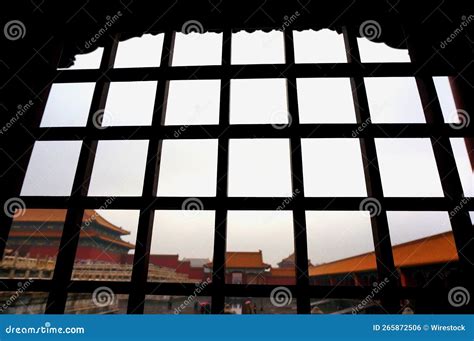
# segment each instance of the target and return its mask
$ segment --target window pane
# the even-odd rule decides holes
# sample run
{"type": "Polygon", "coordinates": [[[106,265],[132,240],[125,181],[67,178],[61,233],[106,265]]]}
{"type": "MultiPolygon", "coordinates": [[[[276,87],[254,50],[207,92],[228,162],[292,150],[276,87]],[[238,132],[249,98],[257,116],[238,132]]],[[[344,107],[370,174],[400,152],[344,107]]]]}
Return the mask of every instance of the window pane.
{"type": "Polygon", "coordinates": [[[415,287],[438,286],[449,287],[455,285],[459,271],[458,264],[458,257],[449,219],[447,212],[387,212],[395,265],[400,274],[402,286],[415,287]]]}
{"type": "Polygon", "coordinates": [[[363,62],[371,62],[375,63],[388,62],[410,62],[409,54],[407,49],[398,49],[387,46],[385,43],[381,43],[372,41],[366,38],[357,38],[362,63],[363,62]]]}
{"type": "Polygon", "coordinates": [[[215,211],[204,211],[202,203],[197,199],[183,201],[183,211],[156,211],[153,229],[148,280],[154,282],[210,282],[212,278],[212,270],[211,263],[213,258],[215,211]]]}
{"type": "Polygon", "coordinates": [[[459,114],[456,107],[451,87],[449,81],[449,77],[433,77],[434,82],[437,94],[441,107],[445,123],[461,123],[460,121],[459,114]]]}
{"type": "Polygon", "coordinates": [[[376,278],[376,263],[369,211],[307,211],[306,215],[307,223],[308,255],[311,264],[309,270],[311,285],[327,285],[338,286],[342,285],[355,286],[372,286],[372,277],[376,278]]]}
{"type": "Polygon", "coordinates": [[[461,181],[463,187],[464,195],[468,197],[474,197],[474,174],[472,166],[471,166],[465,140],[464,138],[451,138],[450,140],[456,162],[456,164],[461,181]]]}
{"type": "MultiPolygon", "coordinates": [[[[132,272],[133,256],[135,245],[138,225],[139,211],[135,210],[90,210],[86,209],[84,213],[78,247],[76,253],[72,278],[76,280],[130,281],[132,272]]],[[[101,205],[103,208],[109,206],[116,198],[107,198],[101,205]]]]}
{"type": "Polygon", "coordinates": [[[305,191],[305,196],[326,197],[336,197],[341,196],[346,197],[350,196],[363,197],[367,195],[366,187],[365,183],[360,144],[358,139],[302,139],[303,168],[305,191]]]}
{"type": "Polygon", "coordinates": [[[232,40],[231,63],[234,64],[272,64],[285,63],[284,48],[284,36],[282,31],[272,31],[267,33],[262,31],[257,31],[250,33],[241,30],[240,32],[232,34],[232,40]]]}
{"type": "Polygon", "coordinates": [[[334,31],[327,29],[323,29],[318,31],[307,30],[299,32],[297,31],[293,31],[293,35],[295,51],[295,63],[343,63],[347,62],[343,36],[334,31]]]}
{"type": "Polygon", "coordinates": [[[77,126],[85,126],[86,124],[92,100],[93,93],[95,87],[95,83],[65,83],[63,84],[53,84],[50,91],[41,123],[40,127],[54,127],[77,126]]]}
{"type": "Polygon", "coordinates": [[[290,158],[289,141],[285,139],[241,139],[237,140],[230,140],[229,163],[229,196],[246,197],[260,197],[264,196],[271,197],[287,197],[292,195],[290,169],[290,158]]]}
{"type": "Polygon", "coordinates": [[[238,80],[231,80],[230,109],[230,124],[283,124],[288,123],[288,110],[286,88],[286,79],[240,79],[238,80]]]}
{"type": "Polygon", "coordinates": [[[297,79],[298,99],[300,123],[356,123],[356,119],[355,114],[350,79],[346,78],[303,78],[297,79]]]}
{"type": "Polygon", "coordinates": [[[0,269],[1,277],[21,280],[52,279],[66,215],[66,210],[56,209],[23,209],[16,212],[6,246],[0,269]]]}
{"type": "Polygon", "coordinates": [[[58,70],[64,70],[87,69],[98,69],[100,66],[102,56],[103,52],[103,47],[99,47],[93,51],[86,54],[77,54],[75,57],[74,64],[66,68],[58,68],[58,70]]]}
{"type": "Polygon", "coordinates": [[[30,196],[67,196],[71,194],[76,169],[81,146],[81,141],[36,141],[32,153],[24,180],[21,195],[30,196]]]}
{"type": "Polygon", "coordinates": [[[220,80],[187,80],[183,81],[171,81],[169,84],[168,96],[166,109],[165,122],[166,125],[193,125],[218,124],[219,118],[220,88],[220,80]]]}
{"type": "Polygon", "coordinates": [[[147,81],[143,82],[112,82],[110,86],[105,109],[101,120],[96,120],[99,126],[140,126],[151,125],[152,120],[157,83],[156,81],[147,81]]]}
{"type": "Polygon", "coordinates": [[[0,305],[3,306],[2,313],[13,314],[43,314],[45,310],[48,294],[43,292],[28,292],[28,288],[36,280],[48,280],[52,279],[66,214],[66,210],[44,209],[23,209],[24,205],[14,213],[13,221],[3,257],[0,263],[0,277],[18,281],[18,287],[23,291],[18,297],[18,292],[1,292],[0,297],[0,305]]]}
{"type": "Polygon", "coordinates": [[[172,61],[172,66],[187,66],[210,65],[220,65],[222,56],[222,33],[196,33],[194,32],[186,34],[177,32],[175,37],[172,61]]]}
{"type": "Polygon", "coordinates": [[[384,195],[388,197],[438,197],[443,196],[443,193],[431,144],[429,139],[425,138],[411,138],[395,139],[391,138],[389,139],[376,139],[376,146],[384,195]]]}
{"type": "Polygon", "coordinates": [[[138,140],[125,140],[121,141],[99,141],[95,158],[88,196],[138,196],[142,194],[145,167],[148,141],[138,140]]]}
{"type": "Polygon", "coordinates": [[[216,190],[217,168],[217,157],[218,145],[217,140],[163,140],[158,189],[158,196],[215,196],[216,190]]]}
{"type": "Polygon", "coordinates": [[[392,77],[388,78],[363,78],[366,86],[369,106],[372,122],[377,123],[424,123],[426,122],[415,79],[411,77],[392,77]]]}
{"type": "Polygon", "coordinates": [[[271,284],[290,285],[295,284],[294,244],[292,212],[288,211],[229,211],[228,216],[226,264],[226,283],[233,284],[271,284]]]}
{"type": "Polygon", "coordinates": [[[162,50],[164,34],[159,34],[155,36],[148,34],[143,35],[143,36],[126,40],[119,43],[114,64],[114,68],[141,67],[156,67],[160,65],[162,50]]]}

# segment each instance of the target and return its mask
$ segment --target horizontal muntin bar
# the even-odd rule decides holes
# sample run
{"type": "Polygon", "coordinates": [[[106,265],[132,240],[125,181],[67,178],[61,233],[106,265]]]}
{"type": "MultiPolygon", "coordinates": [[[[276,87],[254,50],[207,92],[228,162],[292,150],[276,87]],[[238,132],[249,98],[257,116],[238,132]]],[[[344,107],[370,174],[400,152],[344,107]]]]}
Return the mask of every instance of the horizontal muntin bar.
{"type": "Polygon", "coordinates": [[[87,137],[96,140],[120,140],[193,139],[216,139],[224,135],[232,139],[245,138],[289,138],[293,137],[310,138],[419,138],[442,137],[474,137],[474,131],[469,127],[460,128],[448,123],[442,124],[412,123],[364,123],[360,124],[350,123],[333,124],[304,124],[287,126],[266,124],[249,124],[224,126],[214,125],[196,125],[162,126],[158,128],[147,126],[113,126],[101,128],[91,127],[41,127],[31,132],[36,140],[64,141],[71,140],[82,140],[87,137]]]}
{"type": "Polygon", "coordinates": [[[285,64],[234,65],[226,66],[184,66],[164,68],[157,67],[133,68],[124,68],[112,69],[104,73],[98,70],[59,70],[56,75],[55,83],[94,82],[104,77],[112,82],[166,80],[220,79],[227,75],[232,79],[271,78],[307,78],[338,77],[397,77],[430,76],[451,76],[457,74],[455,70],[447,66],[427,66],[420,68],[411,63],[365,63],[359,64],[337,63],[294,64],[289,67],[285,64]]]}
{"type": "MultiPolygon", "coordinates": [[[[269,197],[230,197],[217,200],[215,197],[190,197],[200,202],[201,210],[215,210],[220,207],[229,210],[293,210],[296,204],[301,206],[306,210],[316,210],[359,211],[360,204],[366,197],[306,197],[302,198],[282,197],[275,198],[269,197]]],[[[150,199],[139,197],[86,197],[76,200],[66,197],[26,196],[21,197],[27,209],[65,209],[75,207],[81,207],[87,209],[124,209],[136,210],[146,207],[151,207],[157,210],[185,210],[184,203],[189,197],[158,197],[150,199]]],[[[437,197],[390,197],[377,199],[384,210],[391,211],[447,211],[460,204],[460,200],[437,197]]],[[[462,206],[474,212],[474,199],[468,196],[462,206]]]]}
{"type": "MultiPolygon", "coordinates": [[[[213,288],[212,283],[202,288],[198,294],[196,291],[196,285],[193,283],[177,283],[155,282],[148,282],[145,289],[147,295],[179,295],[186,296],[195,294],[198,296],[211,296],[213,288]]],[[[311,298],[364,298],[373,291],[373,287],[337,286],[317,286],[309,285],[309,294],[311,298]]],[[[130,286],[130,282],[116,281],[94,281],[72,281],[67,292],[74,293],[91,293],[100,286],[107,286],[116,294],[129,294],[130,286]]],[[[225,297],[270,297],[272,290],[282,285],[245,285],[225,284],[224,289],[225,297]]],[[[392,294],[397,295],[402,298],[431,297],[446,297],[450,288],[400,287],[402,288],[394,288],[392,294]]],[[[38,279],[31,282],[31,284],[28,288],[28,292],[48,292],[51,285],[51,280],[38,279]]],[[[0,279],[3,287],[2,291],[16,291],[18,288],[18,279],[0,279]]],[[[296,285],[285,285],[296,298],[296,285]]]]}

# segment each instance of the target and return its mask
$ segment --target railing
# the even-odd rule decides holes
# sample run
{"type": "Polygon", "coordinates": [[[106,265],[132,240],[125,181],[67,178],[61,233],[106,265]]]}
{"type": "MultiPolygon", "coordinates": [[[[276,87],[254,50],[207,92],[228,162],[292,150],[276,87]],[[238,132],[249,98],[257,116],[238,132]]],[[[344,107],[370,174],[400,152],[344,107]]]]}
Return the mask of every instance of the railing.
{"type": "MultiPolygon", "coordinates": [[[[55,258],[47,258],[43,259],[39,258],[22,257],[16,256],[5,256],[0,263],[0,278],[19,279],[32,278],[40,279],[38,278],[48,279],[52,278],[55,265],[55,258]]],[[[98,279],[112,281],[127,281],[131,280],[132,264],[91,262],[89,263],[75,263],[72,277],[73,280],[96,280],[98,279]]],[[[149,281],[170,282],[196,282],[196,280],[190,279],[187,274],[177,273],[173,268],[162,267],[151,264],[149,267],[148,277],[149,281]]]]}

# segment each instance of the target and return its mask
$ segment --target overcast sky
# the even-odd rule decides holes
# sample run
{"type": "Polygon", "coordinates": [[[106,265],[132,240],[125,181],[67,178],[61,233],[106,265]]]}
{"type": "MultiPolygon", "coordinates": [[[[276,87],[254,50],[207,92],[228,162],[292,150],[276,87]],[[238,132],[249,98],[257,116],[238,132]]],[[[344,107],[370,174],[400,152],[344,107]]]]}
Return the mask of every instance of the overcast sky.
{"type": "MultiPolygon", "coordinates": [[[[242,139],[230,141],[229,179],[229,195],[241,197],[291,196],[289,139],[242,139]]],[[[363,197],[367,195],[358,139],[303,139],[302,144],[305,192],[307,196],[346,196],[363,197]]],[[[385,196],[440,197],[442,191],[429,139],[377,139],[376,144],[385,196]]],[[[169,140],[164,142],[158,190],[158,195],[184,197],[215,196],[218,140],[204,140],[169,140]]],[[[307,212],[309,257],[313,263],[321,263],[374,250],[368,212],[307,212]]],[[[93,169],[89,196],[141,196],[148,141],[100,141],[93,169]]],[[[228,212],[228,251],[263,251],[264,261],[273,265],[293,252],[292,212],[228,212]]],[[[178,254],[182,257],[212,258],[214,226],[214,212],[207,211],[196,212],[161,211],[156,214],[151,252],[178,254]]],[[[55,142],[36,142],[21,195],[70,195],[81,141],[55,142]]],[[[230,124],[288,123],[285,79],[240,79],[231,81],[230,124]]],[[[297,79],[299,111],[301,123],[356,123],[349,78],[297,79]]],[[[373,123],[425,122],[414,78],[370,78],[365,80],[373,123]]],[[[218,124],[220,80],[171,81],[165,125],[218,124]]],[[[111,84],[103,124],[113,126],[133,125],[150,125],[157,82],[117,82],[111,84]]],[[[41,125],[45,127],[64,126],[82,126],[86,124],[94,83],[53,85],[41,125]]],[[[232,64],[284,63],[283,32],[241,32],[233,35],[232,64]]],[[[346,62],[342,36],[328,30],[294,32],[296,63],[346,62]]],[[[449,230],[450,226],[447,212],[389,212],[390,233],[394,244],[449,230]]],[[[222,34],[208,33],[184,35],[177,34],[172,65],[219,65],[221,56],[222,34]]],[[[159,66],[163,36],[147,35],[119,43],[115,67],[159,66]]],[[[358,39],[363,62],[408,62],[408,51],[391,49],[384,44],[358,39]]],[[[463,139],[451,139],[466,196],[474,196],[473,177],[463,139]]],[[[135,243],[138,211],[108,211],[99,212],[113,223],[131,231],[128,241],[135,243]]],[[[455,108],[447,77],[436,77],[435,81],[446,122],[455,122],[455,108]]],[[[78,56],[74,68],[97,68],[103,49],[98,49],[88,55],[78,56]]]]}

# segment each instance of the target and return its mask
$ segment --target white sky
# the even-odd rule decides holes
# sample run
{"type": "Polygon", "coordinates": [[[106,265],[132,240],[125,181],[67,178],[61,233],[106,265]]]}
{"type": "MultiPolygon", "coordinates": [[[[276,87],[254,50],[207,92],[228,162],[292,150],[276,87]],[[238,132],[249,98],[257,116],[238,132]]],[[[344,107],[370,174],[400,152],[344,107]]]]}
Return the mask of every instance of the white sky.
{"type": "MultiPolygon", "coordinates": [[[[229,178],[229,195],[238,197],[291,196],[289,139],[242,139],[230,141],[229,178]]],[[[307,196],[366,196],[360,148],[357,139],[303,139],[302,144],[305,191],[307,196]]],[[[385,196],[443,196],[429,139],[377,139],[376,144],[385,196]]],[[[187,197],[214,196],[217,173],[217,140],[168,140],[163,143],[158,195],[187,197]]],[[[307,212],[309,256],[313,263],[321,263],[373,250],[369,216],[363,212],[326,212],[307,212]]],[[[148,141],[100,141],[96,155],[89,194],[95,196],[141,196],[148,141]]],[[[228,212],[228,251],[263,251],[265,261],[274,265],[293,251],[291,212],[228,212]]],[[[214,211],[189,212],[161,211],[156,214],[151,252],[178,254],[182,257],[212,258],[214,226],[214,211]]],[[[57,196],[70,194],[81,141],[42,142],[36,142],[21,194],[57,196]]],[[[230,124],[286,123],[288,114],[285,79],[240,79],[231,81],[230,124]]],[[[297,79],[301,123],[356,123],[349,78],[297,79]]],[[[369,78],[365,79],[373,123],[425,122],[414,78],[369,78]]],[[[170,81],[168,105],[165,120],[166,125],[218,124],[220,80],[170,81]]],[[[111,84],[103,122],[106,126],[150,125],[157,82],[117,82],[111,84]]],[[[95,83],[53,84],[41,126],[85,126],[95,83]]],[[[241,32],[233,35],[231,61],[235,64],[284,63],[283,32],[241,32]]],[[[347,62],[342,37],[335,32],[324,30],[294,32],[296,63],[347,62]]],[[[389,212],[389,222],[393,243],[397,244],[450,229],[447,212],[389,212]]],[[[171,65],[220,65],[222,34],[213,33],[185,35],[178,33],[171,65]]],[[[120,43],[115,67],[159,66],[163,37],[147,35],[120,43]]],[[[366,62],[409,61],[407,50],[393,50],[382,44],[358,38],[362,60],[366,62]]],[[[466,196],[474,195],[473,177],[463,139],[451,139],[466,196]]],[[[104,217],[132,232],[126,239],[135,244],[138,211],[100,211],[104,217]]],[[[455,106],[446,76],[434,78],[446,122],[455,122],[455,106]]],[[[102,52],[101,48],[89,54],[78,56],[74,69],[98,68],[102,52]]]]}

